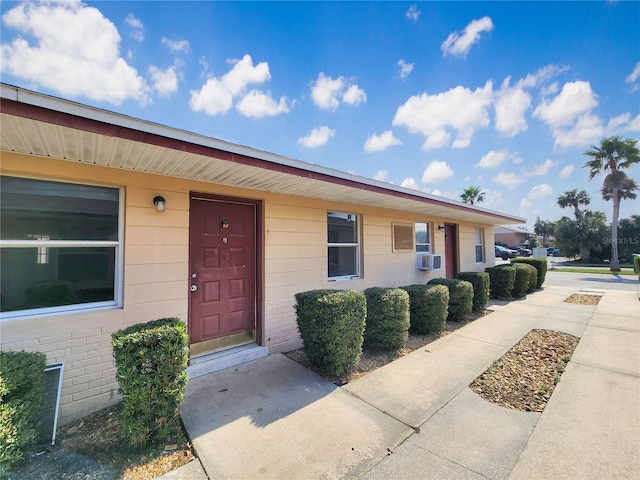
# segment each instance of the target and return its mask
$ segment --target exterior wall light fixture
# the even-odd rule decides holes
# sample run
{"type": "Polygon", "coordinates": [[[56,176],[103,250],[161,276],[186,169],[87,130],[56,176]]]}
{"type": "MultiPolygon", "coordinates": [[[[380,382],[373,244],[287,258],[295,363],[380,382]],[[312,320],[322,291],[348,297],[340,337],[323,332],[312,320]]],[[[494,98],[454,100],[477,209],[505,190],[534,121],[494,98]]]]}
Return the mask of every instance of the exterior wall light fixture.
{"type": "Polygon", "coordinates": [[[166,201],[164,197],[160,196],[155,196],[153,200],[153,204],[154,204],[157,211],[161,213],[165,211],[166,205],[166,201]]]}

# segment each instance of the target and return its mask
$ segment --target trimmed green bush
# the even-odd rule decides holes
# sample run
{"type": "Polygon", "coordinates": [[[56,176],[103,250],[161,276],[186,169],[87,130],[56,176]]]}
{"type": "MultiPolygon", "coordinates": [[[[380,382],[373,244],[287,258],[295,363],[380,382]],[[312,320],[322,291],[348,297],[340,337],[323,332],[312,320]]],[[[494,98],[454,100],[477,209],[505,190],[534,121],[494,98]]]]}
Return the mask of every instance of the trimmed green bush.
{"type": "Polygon", "coordinates": [[[116,332],[112,333],[112,344],[116,367],[116,375],[123,398],[123,404],[121,416],[123,437],[133,446],[137,447],[164,441],[174,433],[173,427],[178,424],[179,408],[184,398],[188,378],[186,371],[188,356],[188,336],[185,323],[176,317],[160,319],[132,326],[116,332]]]}
{"type": "Polygon", "coordinates": [[[516,276],[516,272],[515,268],[508,266],[497,266],[493,267],[488,267],[484,270],[490,275],[490,297],[495,299],[500,298],[506,298],[510,297],[514,286],[516,276]]]}
{"type": "Polygon", "coordinates": [[[340,375],[357,364],[362,353],[363,335],[367,315],[366,298],[363,293],[354,291],[332,290],[313,290],[299,293],[295,295],[296,302],[295,307],[298,327],[303,343],[303,349],[312,365],[322,372],[331,375],[340,375]]]}
{"type": "Polygon", "coordinates": [[[457,276],[460,280],[467,281],[472,284],[473,290],[473,311],[479,312],[484,310],[489,298],[490,286],[490,280],[488,272],[459,272],[457,276]]]}
{"type": "Polygon", "coordinates": [[[409,294],[410,304],[410,324],[412,329],[421,334],[427,334],[442,329],[444,326],[448,315],[449,295],[449,291],[447,287],[443,285],[437,285],[419,284],[402,287],[409,294]]]}
{"type": "Polygon", "coordinates": [[[447,287],[449,291],[449,297],[447,321],[459,322],[464,320],[465,316],[472,312],[473,304],[473,287],[471,283],[460,279],[434,278],[427,283],[430,285],[443,285],[447,287]]]}
{"type": "Polygon", "coordinates": [[[521,257],[511,259],[511,264],[518,263],[523,263],[531,265],[535,267],[537,271],[537,288],[541,288],[541,287],[544,282],[547,270],[547,260],[543,258],[521,257]]]}
{"type": "Polygon", "coordinates": [[[364,334],[364,345],[369,346],[396,349],[402,347],[408,338],[408,330],[410,326],[409,315],[409,296],[407,292],[398,288],[387,288],[373,287],[365,290],[367,313],[364,334]]]}
{"type": "Polygon", "coordinates": [[[514,284],[511,295],[519,298],[525,296],[528,289],[529,291],[531,274],[529,269],[530,265],[526,265],[521,263],[515,263],[511,266],[515,268],[516,274],[514,284]]]}
{"type": "Polygon", "coordinates": [[[21,351],[17,352],[8,352],[0,351],[0,476],[23,461],[30,447],[34,445],[38,436],[40,425],[40,413],[42,408],[44,395],[44,371],[46,364],[46,358],[44,354],[21,351]]]}
{"type": "Polygon", "coordinates": [[[537,288],[537,281],[538,271],[533,265],[526,263],[521,262],[517,262],[511,265],[517,268],[526,268],[529,272],[530,275],[529,280],[529,284],[527,292],[534,292],[537,288]]]}

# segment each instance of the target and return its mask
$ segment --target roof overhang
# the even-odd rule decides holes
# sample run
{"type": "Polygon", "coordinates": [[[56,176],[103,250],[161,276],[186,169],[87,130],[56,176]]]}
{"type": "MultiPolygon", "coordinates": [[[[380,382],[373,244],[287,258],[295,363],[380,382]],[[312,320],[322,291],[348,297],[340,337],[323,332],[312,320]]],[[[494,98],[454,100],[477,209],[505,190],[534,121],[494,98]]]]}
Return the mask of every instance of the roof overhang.
{"type": "Polygon", "coordinates": [[[525,219],[425,193],[296,160],[91,107],[7,85],[1,84],[0,106],[1,118],[0,150],[23,154],[161,175],[269,192],[356,204],[435,216],[449,220],[492,225],[524,223],[525,219]]]}

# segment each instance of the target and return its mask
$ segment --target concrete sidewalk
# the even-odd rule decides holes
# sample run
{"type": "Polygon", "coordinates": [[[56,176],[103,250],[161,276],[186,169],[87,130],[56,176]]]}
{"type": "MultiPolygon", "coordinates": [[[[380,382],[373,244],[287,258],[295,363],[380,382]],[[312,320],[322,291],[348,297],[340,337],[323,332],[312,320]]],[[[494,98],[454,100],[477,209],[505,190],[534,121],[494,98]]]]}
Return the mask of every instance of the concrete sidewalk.
{"type": "Polygon", "coordinates": [[[331,478],[512,479],[537,478],[638,478],[640,471],[640,308],[637,292],[602,291],[604,295],[597,307],[567,304],[563,300],[578,289],[553,286],[532,294],[523,300],[493,303],[494,312],[339,389],[281,354],[191,380],[181,414],[193,445],[210,479],[238,478],[293,479],[331,478]],[[543,414],[514,411],[493,405],[474,395],[467,385],[533,328],[555,329],[583,337],[543,414]]]}

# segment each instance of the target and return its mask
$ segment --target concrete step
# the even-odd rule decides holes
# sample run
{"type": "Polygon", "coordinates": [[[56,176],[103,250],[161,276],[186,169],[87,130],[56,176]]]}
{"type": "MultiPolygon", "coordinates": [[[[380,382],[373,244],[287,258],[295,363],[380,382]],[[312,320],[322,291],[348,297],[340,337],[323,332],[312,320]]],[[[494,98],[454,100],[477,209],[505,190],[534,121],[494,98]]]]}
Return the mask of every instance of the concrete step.
{"type": "Polygon", "coordinates": [[[249,344],[243,345],[208,354],[200,355],[196,357],[191,357],[187,371],[190,380],[204,375],[265,357],[268,355],[268,348],[259,346],[253,342],[249,344]]]}

